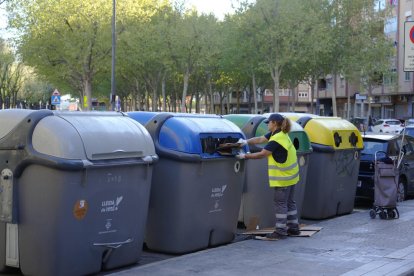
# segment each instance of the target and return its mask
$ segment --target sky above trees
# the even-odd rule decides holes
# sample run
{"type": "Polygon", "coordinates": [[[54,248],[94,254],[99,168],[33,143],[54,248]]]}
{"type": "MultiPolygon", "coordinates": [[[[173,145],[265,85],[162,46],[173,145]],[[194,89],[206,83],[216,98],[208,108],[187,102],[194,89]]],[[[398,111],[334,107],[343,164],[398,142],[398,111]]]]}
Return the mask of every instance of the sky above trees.
{"type": "MultiPolygon", "coordinates": [[[[233,0],[186,0],[187,6],[187,7],[191,7],[193,6],[201,13],[213,13],[218,19],[223,20],[225,15],[226,14],[230,13],[232,14],[234,10],[232,6],[232,4],[237,6],[237,1],[233,0]]],[[[248,2],[252,3],[257,2],[254,0],[249,0],[248,2]]]]}

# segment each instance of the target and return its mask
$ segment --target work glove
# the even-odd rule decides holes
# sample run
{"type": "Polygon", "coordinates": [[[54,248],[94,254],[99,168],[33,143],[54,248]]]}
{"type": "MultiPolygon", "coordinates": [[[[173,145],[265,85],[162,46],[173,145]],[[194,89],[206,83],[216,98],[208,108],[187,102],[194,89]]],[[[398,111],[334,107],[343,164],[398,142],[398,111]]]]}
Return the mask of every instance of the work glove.
{"type": "Polygon", "coordinates": [[[240,160],[245,159],[245,155],[247,154],[244,153],[240,153],[235,156],[235,157],[240,160]]]}
{"type": "Polygon", "coordinates": [[[247,140],[245,140],[241,138],[237,141],[237,144],[240,144],[240,147],[244,146],[248,144],[247,140]]]}

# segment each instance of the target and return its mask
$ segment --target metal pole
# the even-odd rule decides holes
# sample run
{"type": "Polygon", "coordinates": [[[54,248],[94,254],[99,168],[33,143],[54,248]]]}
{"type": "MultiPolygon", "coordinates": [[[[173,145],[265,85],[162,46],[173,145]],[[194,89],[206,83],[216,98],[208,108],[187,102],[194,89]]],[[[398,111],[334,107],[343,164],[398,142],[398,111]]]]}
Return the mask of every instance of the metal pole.
{"type": "Polygon", "coordinates": [[[113,0],[113,4],[112,25],[112,55],[111,76],[111,93],[110,97],[111,109],[112,111],[115,110],[115,97],[116,93],[115,74],[115,64],[116,60],[115,56],[116,52],[116,0],[113,0]]]}

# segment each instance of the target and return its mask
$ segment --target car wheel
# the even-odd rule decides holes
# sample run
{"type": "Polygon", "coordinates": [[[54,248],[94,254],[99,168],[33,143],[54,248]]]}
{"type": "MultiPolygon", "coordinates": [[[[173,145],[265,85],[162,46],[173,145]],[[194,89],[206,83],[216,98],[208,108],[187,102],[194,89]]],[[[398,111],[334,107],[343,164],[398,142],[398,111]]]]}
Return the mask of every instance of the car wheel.
{"type": "Polygon", "coordinates": [[[404,179],[399,179],[397,191],[397,202],[401,202],[405,200],[406,198],[406,184],[404,179]]]}

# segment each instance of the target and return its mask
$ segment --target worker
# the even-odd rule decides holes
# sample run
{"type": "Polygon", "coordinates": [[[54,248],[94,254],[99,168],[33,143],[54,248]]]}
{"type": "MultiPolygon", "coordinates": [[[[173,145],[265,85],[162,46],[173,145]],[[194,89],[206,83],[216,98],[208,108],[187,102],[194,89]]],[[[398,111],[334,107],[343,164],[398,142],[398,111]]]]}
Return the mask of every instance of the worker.
{"type": "Polygon", "coordinates": [[[300,233],[298,221],[296,204],[294,199],[295,187],[299,180],[299,167],[297,161],[296,150],[288,134],[291,128],[291,123],[289,119],[277,113],[273,113],[264,121],[268,126],[269,131],[266,135],[259,137],[254,137],[247,140],[242,139],[238,141],[241,146],[248,144],[262,144],[267,143],[263,149],[259,152],[253,153],[240,153],[235,156],[239,159],[255,159],[268,158],[268,166],[269,186],[274,189],[274,197],[275,215],[276,219],[274,232],[266,235],[266,238],[273,240],[285,239],[289,235],[299,235],[300,233]]]}

